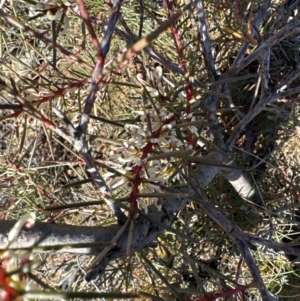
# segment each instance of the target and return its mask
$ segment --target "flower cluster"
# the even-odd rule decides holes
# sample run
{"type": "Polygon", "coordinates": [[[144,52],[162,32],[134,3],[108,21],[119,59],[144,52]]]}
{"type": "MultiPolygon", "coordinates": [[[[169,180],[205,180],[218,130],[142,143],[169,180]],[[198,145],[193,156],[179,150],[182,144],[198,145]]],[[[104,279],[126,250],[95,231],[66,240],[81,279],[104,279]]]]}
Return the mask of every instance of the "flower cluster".
{"type": "MultiPolygon", "coordinates": [[[[126,132],[125,140],[122,147],[115,148],[107,155],[107,161],[110,166],[118,169],[120,176],[113,177],[113,173],[106,173],[104,176],[108,184],[112,190],[121,188],[134,191],[140,194],[153,195],[146,200],[153,203],[160,209],[162,204],[160,198],[155,196],[162,193],[161,185],[165,185],[175,171],[175,169],[171,163],[177,161],[177,159],[167,154],[171,151],[186,150],[192,150],[192,145],[187,143],[187,135],[188,133],[197,139],[197,143],[202,147],[206,146],[204,142],[198,139],[200,136],[206,140],[211,140],[212,138],[208,133],[209,127],[203,126],[201,131],[193,124],[197,124],[197,120],[193,113],[188,114],[184,112],[177,115],[158,103],[154,104],[150,102],[143,105],[146,109],[133,112],[134,117],[139,120],[139,124],[126,124],[124,128],[126,132]],[[153,153],[166,154],[164,158],[147,160],[153,153]],[[179,139],[177,131],[181,129],[181,136],[179,139]]],[[[156,68],[151,75],[151,85],[139,76],[137,78],[139,83],[154,97],[165,96],[165,90],[163,80],[172,87],[174,86],[170,81],[163,77],[161,68],[156,68]]],[[[145,199],[137,195],[136,200],[143,208],[147,213],[147,206],[145,199]]],[[[177,96],[184,99],[186,93],[182,92],[177,96]]]]}
{"type": "Polygon", "coordinates": [[[73,1],[64,0],[60,0],[58,1],[54,1],[54,3],[53,4],[45,3],[37,3],[30,13],[33,19],[37,11],[44,13],[47,18],[47,20],[52,21],[58,21],[62,20],[63,21],[61,34],[63,34],[64,35],[67,31],[69,27],[69,19],[66,13],[67,9],[73,4],[73,1]]]}

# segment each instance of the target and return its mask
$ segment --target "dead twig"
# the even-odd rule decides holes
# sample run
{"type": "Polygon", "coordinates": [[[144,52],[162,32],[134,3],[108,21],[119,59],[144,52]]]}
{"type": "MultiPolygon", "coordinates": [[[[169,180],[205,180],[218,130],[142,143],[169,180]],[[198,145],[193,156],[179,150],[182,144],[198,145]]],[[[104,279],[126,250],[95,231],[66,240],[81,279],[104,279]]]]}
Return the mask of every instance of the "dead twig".
{"type": "Polygon", "coordinates": [[[13,26],[17,27],[25,32],[29,33],[36,38],[42,41],[46,44],[56,48],[63,54],[67,56],[68,58],[73,60],[73,61],[84,65],[90,69],[91,65],[80,58],[60,45],[56,43],[54,45],[53,41],[47,38],[41,33],[39,33],[28,26],[24,24],[15,18],[7,14],[1,9],[0,10],[0,16],[3,18],[13,26]]]}

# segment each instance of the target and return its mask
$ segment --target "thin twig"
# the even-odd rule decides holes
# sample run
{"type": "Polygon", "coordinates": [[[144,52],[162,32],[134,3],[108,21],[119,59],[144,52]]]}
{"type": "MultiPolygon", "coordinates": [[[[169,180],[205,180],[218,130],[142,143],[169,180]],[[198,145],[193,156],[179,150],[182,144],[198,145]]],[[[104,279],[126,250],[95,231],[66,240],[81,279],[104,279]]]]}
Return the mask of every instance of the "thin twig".
{"type": "MultiPolygon", "coordinates": [[[[92,262],[85,270],[87,272],[86,279],[87,281],[91,281],[89,280],[92,279],[96,278],[99,273],[98,274],[99,265],[101,261],[113,247],[114,246],[110,246],[105,248],[104,249],[98,256],[96,256],[92,262]]],[[[124,224],[116,234],[112,240],[111,239],[111,243],[116,243],[126,230],[131,219],[129,216],[124,224]]]]}
{"type": "Polygon", "coordinates": [[[175,13],[167,20],[162,23],[158,28],[144,38],[143,38],[138,41],[123,54],[119,55],[112,65],[108,67],[103,71],[106,72],[110,72],[114,70],[118,69],[119,65],[124,62],[126,61],[130,61],[136,54],[145,48],[155,39],[163,32],[175,22],[183,13],[186,10],[191,6],[189,5],[183,7],[182,10],[175,13]]]}
{"type": "Polygon", "coordinates": [[[294,81],[300,77],[300,68],[296,68],[298,69],[289,74],[286,78],[281,80],[277,86],[277,88],[276,86],[278,92],[282,92],[285,89],[294,81]]]}
{"type": "Polygon", "coordinates": [[[92,41],[98,57],[101,56],[101,51],[99,42],[93,27],[91,23],[89,15],[85,7],[84,1],[82,0],[76,0],[81,16],[85,23],[87,27],[89,33],[92,39],[92,41]]]}
{"type": "Polygon", "coordinates": [[[264,97],[269,90],[269,82],[270,76],[269,72],[270,62],[270,48],[263,53],[260,59],[260,66],[261,84],[261,98],[265,98],[264,97]]]}
{"type": "MultiPolygon", "coordinates": [[[[263,20],[267,15],[267,11],[270,6],[271,2],[270,0],[263,0],[263,2],[259,8],[257,12],[256,16],[252,23],[253,25],[250,33],[251,37],[254,37],[256,33],[255,27],[257,29],[263,20]]],[[[247,52],[250,42],[246,41],[244,41],[242,45],[236,58],[233,63],[233,66],[239,65],[244,58],[247,52]]]]}
{"type": "MultiPolygon", "coordinates": [[[[299,93],[300,93],[300,87],[296,87],[296,88],[281,92],[276,93],[276,91],[279,91],[282,86],[280,82],[272,91],[265,95],[264,99],[260,99],[256,106],[250,111],[248,113],[235,127],[230,137],[226,143],[226,148],[229,150],[233,147],[236,140],[248,124],[261,112],[265,109],[266,105],[276,101],[281,98],[284,98],[291,95],[295,95],[299,93]]],[[[292,73],[286,80],[286,82],[292,82],[292,79],[294,79],[294,74],[292,73]]]]}
{"type": "MultiPolygon", "coordinates": [[[[107,28],[103,38],[101,44],[95,43],[99,49],[97,58],[97,62],[93,72],[91,81],[90,90],[87,97],[86,102],[80,121],[78,128],[80,135],[85,135],[87,127],[89,122],[90,114],[92,110],[96,97],[96,93],[99,87],[99,85],[104,75],[103,70],[106,57],[110,47],[110,41],[112,36],[114,32],[115,27],[118,20],[119,13],[123,0],[119,0],[115,2],[115,3],[112,9],[112,13],[111,13],[107,28]]],[[[90,19],[89,21],[90,26],[92,26],[90,19]]],[[[77,1],[83,1],[79,0],[77,1]]]]}
{"type": "Polygon", "coordinates": [[[39,33],[28,26],[24,24],[15,18],[7,14],[1,9],[0,10],[0,16],[2,17],[13,26],[14,26],[32,35],[36,38],[42,41],[46,44],[56,48],[63,54],[67,56],[71,59],[78,63],[83,64],[89,68],[91,67],[90,64],[89,64],[82,59],[78,57],[77,56],[60,45],[56,43],[55,47],[53,41],[47,38],[41,33],[39,33]]]}
{"type": "Polygon", "coordinates": [[[219,226],[223,228],[232,239],[238,247],[244,259],[247,264],[253,278],[254,282],[259,285],[259,290],[264,301],[277,300],[277,299],[272,297],[266,288],[262,278],[259,270],[254,260],[250,251],[250,248],[254,250],[257,248],[251,243],[249,238],[245,236],[243,232],[239,228],[233,224],[221,213],[219,209],[213,207],[208,201],[205,194],[202,193],[201,190],[194,187],[195,192],[197,197],[191,197],[192,200],[201,204],[208,214],[219,226]]]}
{"type": "Polygon", "coordinates": [[[211,40],[208,32],[208,28],[206,20],[205,13],[202,0],[196,0],[196,8],[198,13],[199,23],[198,28],[200,41],[203,49],[203,53],[205,64],[207,68],[209,76],[211,80],[211,81],[215,81],[218,79],[218,75],[216,71],[215,64],[212,53],[211,40]]]}
{"type": "Polygon", "coordinates": [[[290,22],[279,31],[267,40],[261,43],[261,45],[257,48],[250,54],[242,60],[240,60],[221,76],[221,79],[224,79],[228,77],[232,77],[233,74],[237,74],[238,72],[239,71],[247,66],[252,62],[259,59],[260,55],[266,51],[268,49],[277,44],[284,39],[292,35],[300,35],[299,18],[300,14],[297,15],[297,16],[293,18],[290,22]]]}
{"type": "Polygon", "coordinates": [[[139,26],[138,37],[141,38],[142,36],[143,29],[144,19],[144,6],[145,8],[144,0],[139,0],[140,14],[139,26]]]}

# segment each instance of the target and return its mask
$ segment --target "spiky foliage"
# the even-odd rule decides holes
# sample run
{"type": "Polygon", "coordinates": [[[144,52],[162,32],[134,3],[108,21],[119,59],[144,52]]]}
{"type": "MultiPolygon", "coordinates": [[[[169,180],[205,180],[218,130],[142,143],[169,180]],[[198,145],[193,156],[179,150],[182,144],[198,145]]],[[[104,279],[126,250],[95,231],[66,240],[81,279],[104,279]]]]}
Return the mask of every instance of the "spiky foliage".
{"type": "MultiPolygon", "coordinates": [[[[0,173],[1,177],[0,218],[19,220],[24,213],[34,212],[39,221],[103,227],[116,223],[115,217],[131,231],[139,214],[147,216],[149,206],[155,205],[157,211],[164,210],[164,199],[180,192],[191,202],[176,214],[177,219],[151,245],[133,255],[129,249],[134,237],[128,237],[128,257],[112,261],[101,276],[89,283],[83,279],[91,264],[90,256],[46,254],[37,255],[42,263],[37,269],[20,263],[9,261],[9,271],[4,270],[9,253],[14,260],[22,253],[6,251],[0,253],[0,291],[7,300],[18,295],[28,298],[38,298],[42,294],[33,286],[19,286],[25,274],[45,290],[44,298],[133,298],[136,291],[141,299],[215,300],[235,295],[237,300],[273,300],[266,290],[280,298],[291,297],[290,283],[299,273],[280,251],[298,252],[282,242],[297,244],[299,185],[299,109],[297,105],[299,90],[299,25],[298,2],[208,1],[203,5],[202,1],[109,1],[50,1],[44,4],[27,0],[1,2],[0,17],[1,92],[0,99],[0,173]],[[222,175],[216,176],[209,186],[197,192],[196,171],[200,164],[222,167],[232,162],[234,156],[238,165],[232,168],[246,173],[255,196],[247,198],[223,169],[222,175]],[[205,155],[213,151],[229,154],[230,159],[216,162],[205,159],[205,155]],[[201,194],[212,206],[196,201],[201,194]],[[238,228],[245,232],[245,240],[241,237],[238,228]],[[259,243],[266,246],[256,248],[252,243],[259,243]],[[15,282],[11,274],[19,274],[15,282]],[[262,288],[261,277],[267,289],[262,288]],[[112,291],[123,293],[105,294],[112,291]]],[[[29,252],[42,251],[36,245],[29,252]]],[[[26,260],[31,259],[26,250],[26,260]]]]}

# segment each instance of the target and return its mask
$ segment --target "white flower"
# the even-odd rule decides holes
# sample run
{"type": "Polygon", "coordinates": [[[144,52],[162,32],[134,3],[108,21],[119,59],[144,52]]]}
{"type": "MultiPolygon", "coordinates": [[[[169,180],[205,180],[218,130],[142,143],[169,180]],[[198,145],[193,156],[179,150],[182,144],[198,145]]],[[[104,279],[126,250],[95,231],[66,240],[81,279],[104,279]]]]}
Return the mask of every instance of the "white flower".
{"type": "Polygon", "coordinates": [[[143,207],[145,214],[148,214],[148,208],[146,202],[142,199],[138,198],[138,203],[143,207]]]}
{"type": "Polygon", "coordinates": [[[162,77],[163,71],[161,66],[157,66],[153,72],[153,74],[155,78],[158,82],[160,82],[162,77]]]}
{"type": "Polygon", "coordinates": [[[158,90],[148,85],[147,81],[146,83],[138,74],[137,79],[146,89],[151,95],[152,93],[152,97],[153,95],[154,97],[159,95],[159,94],[158,90]]]}
{"type": "Polygon", "coordinates": [[[161,123],[159,122],[151,122],[151,126],[153,131],[155,131],[159,129],[161,125],[161,123]]]}
{"type": "Polygon", "coordinates": [[[128,140],[128,144],[129,142],[132,146],[133,145],[139,149],[143,148],[147,142],[145,138],[143,136],[139,136],[137,137],[133,137],[129,139],[128,140]]]}
{"type": "Polygon", "coordinates": [[[121,186],[122,185],[127,184],[128,180],[129,181],[127,177],[121,176],[123,177],[117,177],[113,179],[109,182],[109,185],[111,189],[115,189],[121,186]]]}
{"type": "Polygon", "coordinates": [[[188,127],[190,131],[190,132],[196,136],[197,137],[199,137],[198,129],[194,126],[190,126],[188,127]]]}
{"type": "Polygon", "coordinates": [[[162,192],[161,188],[157,185],[152,184],[147,182],[148,183],[145,183],[146,188],[144,189],[148,189],[147,188],[155,192],[162,193],[162,192]]]}
{"type": "Polygon", "coordinates": [[[174,113],[170,113],[166,115],[164,112],[163,114],[159,114],[161,115],[161,119],[165,121],[166,120],[171,118],[175,116],[175,114],[174,113]]]}
{"type": "Polygon", "coordinates": [[[182,146],[183,144],[183,142],[176,138],[175,135],[171,135],[173,136],[170,136],[172,142],[178,147],[182,146]]]}
{"type": "Polygon", "coordinates": [[[135,117],[140,116],[144,116],[145,114],[145,112],[143,111],[132,111],[133,116],[135,117]]]}
{"type": "Polygon", "coordinates": [[[162,208],[161,200],[157,198],[153,198],[153,200],[152,198],[153,202],[158,209],[160,212],[162,208]]]}
{"type": "Polygon", "coordinates": [[[58,9],[55,13],[54,15],[51,10],[48,10],[47,13],[47,17],[50,21],[59,20],[61,17],[63,13],[63,9],[58,9]]]}
{"type": "Polygon", "coordinates": [[[103,178],[105,181],[109,180],[107,179],[111,177],[114,176],[114,173],[111,172],[107,172],[103,174],[103,178]]]}
{"type": "Polygon", "coordinates": [[[186,99],[186,93],[183,91],[179,93],[178,96],[181,101],[185,101],[186,99]]]}
{"type": "Polygon", "coordinates": [[[163,178],[159,177],[150,177],[149,176],[148,181],[154,182],[158,182],[163,184],[165,181],[163,178]]]}
{"type": "Polygon", "coordinates": [[[161,129],[163,130],[161,131],[170,130],[172,129],[172,124],[166,124],[164,125],[163,125],[161,129]]]}
{"type": "Polygon", "coordinates": [[[159,139],[157,138],[150,138],[149,141],[154,144],[158,144],[159,143],[159,139]]]}

